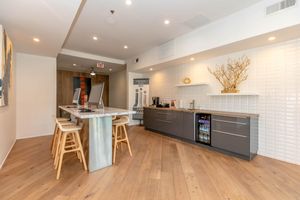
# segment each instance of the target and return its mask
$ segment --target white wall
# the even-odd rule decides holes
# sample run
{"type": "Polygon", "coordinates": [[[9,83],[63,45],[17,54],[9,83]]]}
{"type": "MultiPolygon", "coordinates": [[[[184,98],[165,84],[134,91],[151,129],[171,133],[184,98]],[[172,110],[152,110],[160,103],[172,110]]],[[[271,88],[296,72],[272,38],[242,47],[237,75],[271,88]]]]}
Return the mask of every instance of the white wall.
{"type": "Polygon", "coordinates": [[[56,111],[56,58],[38,56],[29,54],[17,53],[16,56],[16,111],[17,120],[16,124],[17,138],[25,138],[51,134],[53,133],[55,113],[56,111]]]}
{"type": "Polygon", "coordinates": [[[300,64],[300,39],[273,45],[244,51],[219,57],[198,63],[196,61],[183,65],[169,68],[148,74],[150,78],[150,96],[158,96],[166,98],[184,99],[186,108],[191,100],[195,98],[197,107],[218,110],[259,113],[259,154],[281,160],[293,163],[300,164],[300,64]],[[258,98],[254,96],[244,97],[237,96],[223,97],[208,97],[206,93],[211,93],[220,92],[221,86],[213,76],[207,71],[207,66],[213,67],[217,64],[225,64],[228,58],[237,58],[243,55],[248,56],[251,60],[251,64],[249,68],[249,76],[247,81],[243,83],[239,89],[243,92],[254,92],[259,94],[258,98]],[[207,81],[210,85],[193,87],[179,88],[174,87],[186,76],[191,78],[193,82],[207,81]]]}
{"type": "MultiPolygon", "coordinates": [[[[9,94],[9,103],[8,105],[4,107],[0,107],[0,169],[4,163],[4,162],[15,142],[16,138],[16,114],[15,93],[15,70],[14,66],[15,63],[13,62],[11,78],[11,84],[9,94]]],[[[2,38],[3,30],[1,24],[0,27],[0,38],[2,38]]],[[[2,52],[1,48],[2,48],[2,39],[0,39],[0,52],[2,52]]],[[[2,60],[2,53],[0,55],[0,60],[2,60]]]]}
{"type": "Polygon", "coordinates": [[[299,1],[295,6],[273,14],[266,16],[265,11],[266,7],[278,2],[278,0],[265,0],[247,8],[221,19],[176,38],[163,45],[155,47],[145,52],[135,56],[127,61],[128,71],[135,71],[150,66],[159,64],[186,56],[219,47],[250,38],[267,33],[281,29],[300,24],[300,5],[299,1]],[[134,61],[138,57],[140,62],[136,63],[134,61]]]}
{"type": "Polygon", "coordinates": [[[110,107],[114,107],[126,109],[127,107],[127,77],[126,70],[121,71],[117,72],[116,72],[109,75],[109,105],[110,107]]]}

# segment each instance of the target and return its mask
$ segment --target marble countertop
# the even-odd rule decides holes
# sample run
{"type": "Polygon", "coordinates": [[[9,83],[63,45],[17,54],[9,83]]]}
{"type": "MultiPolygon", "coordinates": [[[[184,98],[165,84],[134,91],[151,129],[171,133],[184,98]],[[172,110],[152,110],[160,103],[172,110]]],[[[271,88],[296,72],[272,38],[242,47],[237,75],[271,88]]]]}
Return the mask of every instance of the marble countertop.
{"type": "Polygon", "coordinates": [[[104,109],[93,108],[89,108],[94,112],[81,112],[80,109],[84,107],[78,107],[74,105],[67,105],[65,106],[59,106],[60,109],[65,111],[81,119],[95,118],[98,117],[114,116],[123,115],[135,114],[136,112],[131,110],[127,110],[118,108],[108,107],[104,107],[104,109]]]}
{"type": "Polygon", "coordinates": [[[191,109],[173,108],[163,108],[148,106],[150,107],[144,107],[147,108],[161,110],[178,111],[184,112],[201,113],[205,113],[218,115],[236,117],[259,117],[259,114],[253,113],[245,113],[239,112],[221,111],[205,109],[191,109]]]}

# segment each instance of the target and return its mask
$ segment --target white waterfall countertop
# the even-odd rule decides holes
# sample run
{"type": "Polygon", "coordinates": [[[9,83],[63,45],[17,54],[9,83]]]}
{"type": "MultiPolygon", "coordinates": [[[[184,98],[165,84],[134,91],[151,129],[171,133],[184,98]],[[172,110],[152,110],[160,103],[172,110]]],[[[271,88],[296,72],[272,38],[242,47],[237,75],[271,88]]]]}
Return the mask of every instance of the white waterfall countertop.
{"type": "Polygon", "coordinates": [[[64,106],[59,106],[60,109],[69,113],[81,119],[85,119],[94,118],[111,116],[126,115],[135,114],[136,112],[131,110],[127,110],[118,108],[108,107],[104,107],[104,109],[100,109],[95,107],[89,108],[88,109],[92,110],[89,112],[82,112],[82,109],[85,107],[79,106],[79,107],[75,105],[68,105],[64,106]]]}

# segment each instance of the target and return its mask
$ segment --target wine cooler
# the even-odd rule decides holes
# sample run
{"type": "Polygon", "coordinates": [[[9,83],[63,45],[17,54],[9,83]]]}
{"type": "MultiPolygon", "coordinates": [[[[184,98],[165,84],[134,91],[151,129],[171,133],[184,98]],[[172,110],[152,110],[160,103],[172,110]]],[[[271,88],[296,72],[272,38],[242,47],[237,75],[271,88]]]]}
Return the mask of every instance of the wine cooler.
{"type": "Polygon", "coordinates": [[[211,115],[209,114],[200,113],[196,114],[196,142],[198,142],[209,145],[211,144],[211,115]]]}

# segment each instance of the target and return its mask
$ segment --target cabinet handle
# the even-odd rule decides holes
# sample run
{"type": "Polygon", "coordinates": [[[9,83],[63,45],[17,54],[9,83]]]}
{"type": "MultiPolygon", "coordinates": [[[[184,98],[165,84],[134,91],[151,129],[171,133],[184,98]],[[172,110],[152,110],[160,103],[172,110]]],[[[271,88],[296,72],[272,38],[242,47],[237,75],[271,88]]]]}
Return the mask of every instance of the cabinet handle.
{"type": "Polygon", "coordinates": [[[166,115],[170,115],[170,113],[166,112],[157,112],[157,114],[166,115]]]}
{"type": "Polygon", "coordinates": [[[216,130],[212,130],[215,132],[216,132],[228,135],[233,136],[245,138],[247,138],[247,136],[236,134],[222,131],[216,130]]]}
{"type": "Polygon", "coordinates": [[[238,122],[223,120],[213,119],[213,121],[221,122],[228,123],[236,124],[241,125],[247,125],[247,123],[242,122],[238,122]]]}
{"type": "Polygon", "coordinates": [[[158,121],[168,123],[172,123],[172,121],[163,120],[157,119],[155,120],[158,121]]]}

